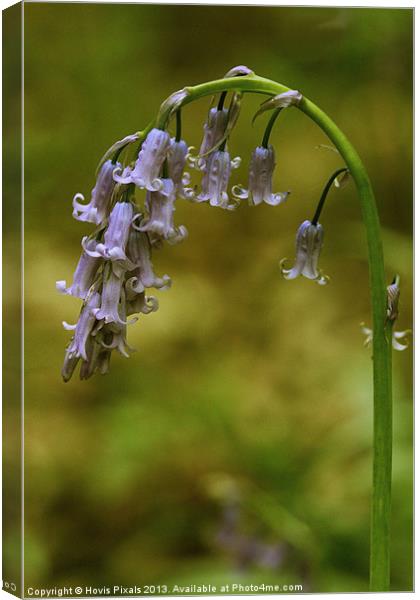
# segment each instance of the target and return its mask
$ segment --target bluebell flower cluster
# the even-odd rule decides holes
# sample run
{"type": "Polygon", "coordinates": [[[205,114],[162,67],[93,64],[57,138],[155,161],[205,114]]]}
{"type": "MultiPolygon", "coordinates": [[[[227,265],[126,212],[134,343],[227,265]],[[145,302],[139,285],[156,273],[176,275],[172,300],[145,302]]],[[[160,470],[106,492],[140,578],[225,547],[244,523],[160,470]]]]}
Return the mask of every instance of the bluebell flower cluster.
{"type": "MultiPolygon", "coordinates": [[[[76,325],[63,324],[66,330],[74,331],[67,348],[62,373],[64,381],[69,381],[80,362],[80,377],[85,380],[96,372],[107,373],[113,349],[127,358],[133,350],[127,343],[127,327],[140,317],[158,310],[158,301],[149,291],[169,289],[171,282],[169,275],[155,275],[151,254],[166,244],[176,244],[188,237],[185,226],[176,224],[174,218],[177,199],[200,203],[227,210],[234,210],[245,198],[252,207],[264,203],[275,207],[287,199],[289,192],[273,192],[272,181],[276,162],[274,147],[267,141],[276,116],[271,118],[262,143],[252,153],[249,166],[248,188],[236,185],[229,189],[231,172],[240,166],[240,157],[232,158],[228,148],[231,133],[238,119],[242,98],[241,92],[232,92],[229,107],[223,106],[228,92],[222,92],[218,104],[209,109],[198,154],[181,137],[181,105],[188,97],[188,87],[173,94],[163,103],[155,125],[142,132],[129,135],[113,144],[100,161],[95,184],[88,203],[79,192],[73,199],[73,217],[80,222],[94,224],[97,229],[81,238],[82,251],[70,286],[64,280],[56,283],[59,292],[81,299],[83,304],[76,325]],[[192,185],[187,167],[201,174],[201,185],[192,185]],[[168,130],[169,121],[175,116],[177,121],[176,135],[172,137],[168,130]],[[164,125],[159,118],[162,112],[167,117],[164,125]]],[[[291,269],[281,269],[288,280],[302,275],[321,284],[327,282],[317,267],[323,236],[322,226],[306,220],[298,230],[296,265],[291,269]]],[[[303,99],[299,92],[290,90],[263,103],[257,114],[272,109],[279,110],[297,104],[303,99]]],[[[225,77],[238,77],[252,73],[247,67],[239,66],[230,70],[225,77]]]]}

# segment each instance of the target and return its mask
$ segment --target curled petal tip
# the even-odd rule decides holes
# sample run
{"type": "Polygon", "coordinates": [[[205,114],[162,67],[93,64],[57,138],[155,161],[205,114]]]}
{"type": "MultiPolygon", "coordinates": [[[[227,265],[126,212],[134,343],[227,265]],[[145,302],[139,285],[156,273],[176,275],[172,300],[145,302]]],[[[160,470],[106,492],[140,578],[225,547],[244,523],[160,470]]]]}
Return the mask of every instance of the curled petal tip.
{"type": "Polygon", "coordinates": [[[392,335],[392,348],[398,351],[402,351],[406,350],[409,346],[408,340],[406,343],[401,343],[397,340],[403,340],[408,337],[407,336],[411,334],[412,332],[410,329],[403,331],[394,331],[392,335]]]}
{"type": "Polygon", "coordinates": [[[330,281],[330,277],[326,275],[322,274],[320,271],[319,276],[315,281],[320,285],[327,285],[330,281]]]}
{"type": "Polygon", "coordinates": [[[56,281],[56,290],[61,293],[64,294],[68,293],[67,292],[66,280],[61,280],[60,281],[56,281]]]}
{"type": "Polygon", "coordinates": [[[231,190],[233,197],[238,199],[240,200],[247,199],[249,195],[249,191],[242,186],[240,185],[234,185],[231,190]]]}
{"type": "Polygon", "coordinates": [[[288,269],[284,267],[286,266],[285,265],[289,259],[286,257],[279,261],[279,266],[281,273],[285,279],[292,279],[296,277],[291,273],[293,272],[293,268],[288,269]]]}

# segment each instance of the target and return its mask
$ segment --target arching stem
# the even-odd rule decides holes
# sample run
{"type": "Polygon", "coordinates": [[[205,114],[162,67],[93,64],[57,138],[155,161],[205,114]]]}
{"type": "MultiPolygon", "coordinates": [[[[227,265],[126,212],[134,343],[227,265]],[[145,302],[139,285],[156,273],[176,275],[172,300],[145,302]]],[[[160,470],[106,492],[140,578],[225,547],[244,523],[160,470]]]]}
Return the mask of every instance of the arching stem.
{"type": "MultiPolygon", "coordinates": [[[[392,328],[386,320],[386,288],[384,262],[379,219],[372,187],[365,168],[358,154],[346,137],[329,116],[304,96],[297,107],[322,129],[340,153],[351,174],[358,191],[367,241],[373,329],[373,402],[374,420],[373,443],[373,490],[371,512],[370,591],[388,591],[390,582],[390,525],[391,503],[392,447],[392,419],[391,338],[392,328]]],[[[288,87],[274,81],[254,75],[221,79],[185,88],[187,95],[182,104],[184,106],[204,96],[230,91],[237,91],[259,93],[273,96],[289,91],[288,87]]],[[[169,115],[168,111],[161,111],[157,119],[148,126],[145,133],[154,126],[164,127],[169,115]]]]}

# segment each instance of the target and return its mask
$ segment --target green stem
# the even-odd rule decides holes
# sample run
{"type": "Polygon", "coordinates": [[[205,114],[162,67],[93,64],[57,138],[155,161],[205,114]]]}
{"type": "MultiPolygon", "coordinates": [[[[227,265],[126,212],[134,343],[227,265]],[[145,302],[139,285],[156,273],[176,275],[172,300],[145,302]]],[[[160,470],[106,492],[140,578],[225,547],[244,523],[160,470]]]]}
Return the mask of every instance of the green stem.
{"type": "Polygon", "coordinates": [[[182,133],[182,124],[181,113],[181,109],[178,109],[176,113],[176,134],[175,139],[176,143],[181,141],[182,133]]]}
{"type": "MultiPolygon", "coordinates": [[[[379,219],[372,187],[366,170],[356,151],[346,137],[329,116],[304,96],[297,107],[316,123],[334,144],[348,167],[358,191],[367,238],[373,329],[373,383],[374,399],[373,403],[374,417],[373,448],[373,491],[371,512],[370,591],[385,591],[389,589],[390,577],[390,524],[391,502],[392,446],[392,418],[391,341],[392,327],[386,321],[386,307],[387,303],[384,262],[379,219]]],[[[226,91],[237,91],[259,93],[273,96],[289,91],[288,87],[276,82],[254,75],[221,79],[185,88],[188,94],[182,104],[183,106],[204,96],[217,94],[226,91]]],[[[157,119],[147,127],[164,127],[169,114],[161,110],[157,119]]]]}
{"type": "Polygon", "coordinates": [[[346,168],[341,168],[334,172],[330,178],[325,186],[318,204],[313,218],[312,220],[312,224],[315,225],[318,223],[326,199],[330,189],[332,185],[336,179],[341,173],[348,172],[347,166],[346,168]]]}
{"type": "Polygon", "coordinates": [[[270,135],[275,122],[278,116],[283,109],[281,106],[280,108],[274,109],[271,117],[267,125],[263,138],[261,145],[264,148],[268,148],[269,140],[270,135]]]}

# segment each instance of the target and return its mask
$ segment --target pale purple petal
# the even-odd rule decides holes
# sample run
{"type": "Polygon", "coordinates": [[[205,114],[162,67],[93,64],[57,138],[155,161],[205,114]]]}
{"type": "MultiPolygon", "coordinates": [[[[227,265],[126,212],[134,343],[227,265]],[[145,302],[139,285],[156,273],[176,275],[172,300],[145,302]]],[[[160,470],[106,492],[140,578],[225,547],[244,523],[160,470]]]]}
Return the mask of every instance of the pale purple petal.
{"type": "MultiPolygon", "coordinates": [[[[101,258],[91,256],[84,250],[80,258],[74,274],[72,285],[67,289],[65,281],[57,281],[56,286],[60,292],[84,299],[93,283],[99,267],[102,262],[101,258]]],[[[87,243],[89,247],[94,240],[87,243]]]]}
{"type": "Polygon", "coordinates": [[[161,189],[161,182],[160,175],[163,164],[168,154],[170,146],[170,135],[166,132],[155,128],[150,131],[143,144],[134,168],[131,174],[131,181],[141,188],[145,188],[148,190],[155,191],[161,189]]]}
{"type": "Polygon", "coordinates": [[[174,225],[173,214],[175,210],[175,189],[173,180],[166,178],[161,180],[162,184],[161,190],[153,192],[149,191],[146,196],[146,206],[148,213],[148,217],[140,222],[140,226],[134,225],[139,231],[147,232],[151,237],[156,236],[165,240],[171,243],[177,243],[186,237],[187,231],[184,226],[176,227],[174,225]]]}
{"type": "Polygon", "coordinates": [[[185,198],[187,194],[184,187],[189,181],[189,177],[184,172],[189,148],[184,140],[177,141],[172,137],[167,162],[168,160],[168,171],[169,177],[174,183],[176,193],[180,198],[185,198]]]}
{"type": "Polygon", "coordinates": [[[132,277],[126,282],[126,289],[130,289],[136,293],[140,293],[146,288],[154,287],[157,288],[165,288],[169,287],[171,281],[168,275],[165,275],[161,278],[155,275],[151,258],[151,245],[147,233],[132,228],[128,242],[127,251],[129,259],[135,266],[132,277]]]}
{"type": "Polygon", "coordinates": [[[107,218],[109,205],[115,184],[113,177],[113,173],[116,168],[120,168],[121,165],[112,163],[111,160],[107,160],[102,166],[99,172],[95,187],[93,188],[90,202],[87,204],[81,204],[78,200],[84,200],[83,194],[76,194],[73,200],[73,217],[80,221],[85,221],[94,223],[98,225],[102,223],[107,218]]]}
{"type": "Polygon", "coordinates": [[[295,264],[292,269],[285,269],[284,266],[285,259],[280,262],[283,276],[287,279],[293,279],[301,275],[307,278],[315,280],[321,285],[325,285],[329,279],[318,270],[318,260],[322,248],[323,238],[323,228],[318,222],[315,226],[310,220],[306,220],[299,227],[296,238],[296,253],[295,264]]]}
{"type": "Polygon", "coordinates": [[[105,281],[104,282],[100,307],[94,311],[95,316],[98,321],[104,319],[105,323],[116,322],[116,323],[125,324],[125,320],[122,319],[120,315],[120,304],[122,289],[122,278],[116,275],[112,269],[108,269],[105,281]]]}
{"type": "Polygon", "coordinates": [[[228,151],[216,151],[209,156],[204,169],[204,174],[201,185],[202,187],[201,193],[196,197],[196,201],[201,202],[208,201],[211,206],[215,206],[227,209],[232,209],[236,207],[235,203],[230,202],[227,189],[231,172],[232,164],[228,151]]]}
{"type": "MultiPolygon", "coordinates": [[[[94,292],[88,298],[81,311],[74,335],[66,352],[69,357],[80,357],[87,361],[86,348],[86,342],[90,334],[95,323],[95,313],[100,304],[100,293],[94,292]]],[[[67,323],[64,327],[68,328],[67,323]]]]}

